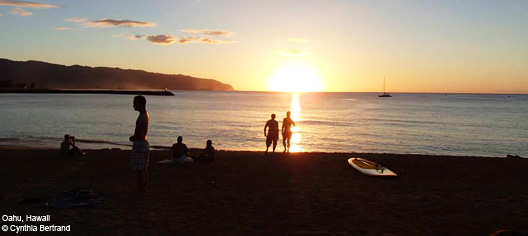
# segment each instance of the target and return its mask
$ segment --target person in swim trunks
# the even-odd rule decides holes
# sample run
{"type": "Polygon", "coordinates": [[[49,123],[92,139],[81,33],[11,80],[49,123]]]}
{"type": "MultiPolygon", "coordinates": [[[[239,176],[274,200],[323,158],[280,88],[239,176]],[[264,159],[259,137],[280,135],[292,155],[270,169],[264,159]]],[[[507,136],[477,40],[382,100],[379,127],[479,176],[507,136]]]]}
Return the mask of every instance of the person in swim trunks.
{"type": "Polygon", "coordinates": [[[150,118],[148,113],[146,109],[146,98],[143,96],[135,96],[133,102],[134,110],[138,111],[139,115],[136,121],[134,135],[130,136],[129,140],[133,142],[130,165],[132,170],[136,170],[138,186],[138,191],[143,194],[147,193],[148,171],[147,171],[149,164],[149,143],[147,138],[148,128],[150,118]]]}
{"type": "Polygon", "coordinates": [[[283,141],[284,151],[282,152],[288,152],[289,154],[290,147],[290,143],[292,135],[291,126],[293,125],[295,128],[295,122],[290,118],[291,112],[289,111],[286,113],[287,117],[283,119],[282,127],[281,130],[283,137],[283,141]]]}
{"type": "Polygon", "coordinates": [[[273,142],[273,152],[274,154],[276,148],[279,137],[278,122],[275,120],[276,116],[275,114],[271,114],[271,119],[267,121],[265,126],[264,129],[264,135],[266,138],[266,149],[265,154],[269,153],[268,152],[269,147],[273,142]],[[268,132],[265,131],[267,130],[268,132]]]}

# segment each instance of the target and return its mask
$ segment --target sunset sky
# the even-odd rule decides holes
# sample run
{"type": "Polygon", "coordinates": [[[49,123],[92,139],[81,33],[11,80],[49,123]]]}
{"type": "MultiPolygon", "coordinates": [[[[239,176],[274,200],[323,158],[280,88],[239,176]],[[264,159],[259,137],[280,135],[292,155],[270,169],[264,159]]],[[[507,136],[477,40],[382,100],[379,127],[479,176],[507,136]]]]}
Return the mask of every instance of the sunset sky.
{"type": "Polygon", "coordinates": [[[151,1],[121,0],[98,0],[82,1],[48,0],[31,1],[0,0],[0,57],[18,61],[35,60],[67,65],[106,66],[215,79],[231,85],[237,90],[255,91],[286,90],[296,86],[308,90],[366,92],[379,92],[383,87],[383,77],[387,78],[387,91],[392,92],[460,92],[489,93],[528,93],[528,0],[346,0],[305,1],[271,0],[159,0],[151,1]]]}

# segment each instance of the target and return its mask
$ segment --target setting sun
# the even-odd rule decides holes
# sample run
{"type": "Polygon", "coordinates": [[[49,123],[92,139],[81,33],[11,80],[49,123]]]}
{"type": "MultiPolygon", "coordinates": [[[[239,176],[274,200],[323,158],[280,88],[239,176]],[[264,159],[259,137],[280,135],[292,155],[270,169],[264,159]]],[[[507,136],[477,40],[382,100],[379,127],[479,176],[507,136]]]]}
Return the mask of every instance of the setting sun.
{"type": "Polygon", "coordinates": [[[295,92],[310,92],[323,91],[323,84],[320,78],[314,69],[307,65],[302,63],[294,63],[288,64],[280,68],[271,75],[269,81],[269,86],[270,90],[274,91],[295,92]]]}

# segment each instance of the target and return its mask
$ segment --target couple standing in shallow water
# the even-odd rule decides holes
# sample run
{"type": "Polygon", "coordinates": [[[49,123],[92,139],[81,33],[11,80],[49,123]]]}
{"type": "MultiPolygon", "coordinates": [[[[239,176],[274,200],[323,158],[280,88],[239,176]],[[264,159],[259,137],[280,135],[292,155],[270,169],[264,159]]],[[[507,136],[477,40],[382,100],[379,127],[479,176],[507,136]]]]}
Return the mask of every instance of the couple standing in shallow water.
{"type": "MultiPolygon", "coordinates": [[[[274,153],[276,148],[279,135],[278,122],[275,120],[276,116],[275,114],[271,114],[271,119],[267,121],[264,130],[264,135],[266,138],[266,149],[265,154],[267,154],[270,146],[273,142],[273,151],[274,153]]],[[[291,128],[292,124],[295,128],[295,123],[290,117],[291,113],[289,110],[286,114],[287,117],[283,119],[281,131],[283,137],[283,141],[284,151],[289,153],[290,149],[290,143],[292,135],[293,134],[291,128]]]]}

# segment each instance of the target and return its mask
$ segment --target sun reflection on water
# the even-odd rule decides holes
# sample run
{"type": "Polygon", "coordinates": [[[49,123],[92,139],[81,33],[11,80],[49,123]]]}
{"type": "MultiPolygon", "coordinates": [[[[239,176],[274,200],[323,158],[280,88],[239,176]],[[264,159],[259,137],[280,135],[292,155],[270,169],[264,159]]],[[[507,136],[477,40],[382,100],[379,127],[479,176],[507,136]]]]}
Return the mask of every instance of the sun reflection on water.
{"type": "Polygon", "coordinates": [[[298,93],[293,93],[292,95],[292,99],[290,109],[291,113],[291,117],[296,124],[296,126],[291,129],[293,133],[292,135],[290,148],[290,152],[299,152],[303,150],[301,146],[301,137],[300,130],[298,127],[298,122],[302,121],[301,114],[301,109],[300,104],[299,97],[298,93]]]}

